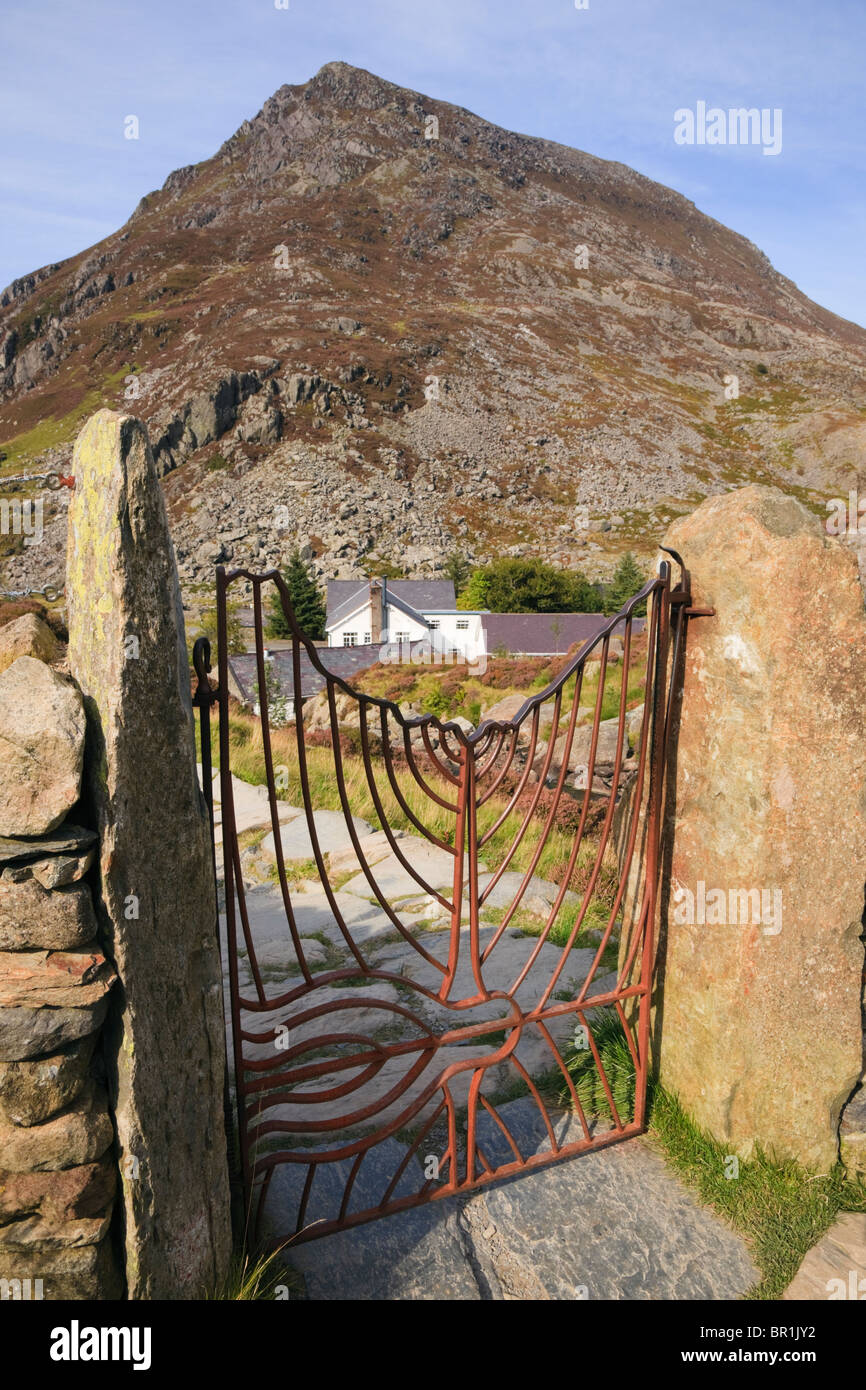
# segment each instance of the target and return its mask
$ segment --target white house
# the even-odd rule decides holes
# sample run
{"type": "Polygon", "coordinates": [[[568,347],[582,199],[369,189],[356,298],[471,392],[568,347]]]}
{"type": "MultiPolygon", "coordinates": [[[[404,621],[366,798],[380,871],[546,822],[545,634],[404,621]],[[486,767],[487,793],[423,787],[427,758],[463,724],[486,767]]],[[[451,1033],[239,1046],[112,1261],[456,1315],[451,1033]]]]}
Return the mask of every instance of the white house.
{"type": "MultiPolygon", "coordinates": [[[[457,610],[453,582],[444,580],[389,580],[374,577],[368,581],[336,580],[328,581],[326,629],[329,647],[370,649],[370,661],[427,664],[466,662],[477,671],[485,669],[488,656],[554,657],[593,640],[609,620],[601,613],[499,613],[457,610]]],[[[635,620],[634,631],[642,630],[644,620],[635,620]]]]}
{"type": "Polygon", "coordinates": [[[368,581],[334,580],[328,582],[326,629],[329,647],[377,646],[390,648],[385,659],[417,662],[462,661],[475,662],[486,652],[481,612],[458,611],[453,583],[446,580],[392,580],[374,578],[368,581]]]}

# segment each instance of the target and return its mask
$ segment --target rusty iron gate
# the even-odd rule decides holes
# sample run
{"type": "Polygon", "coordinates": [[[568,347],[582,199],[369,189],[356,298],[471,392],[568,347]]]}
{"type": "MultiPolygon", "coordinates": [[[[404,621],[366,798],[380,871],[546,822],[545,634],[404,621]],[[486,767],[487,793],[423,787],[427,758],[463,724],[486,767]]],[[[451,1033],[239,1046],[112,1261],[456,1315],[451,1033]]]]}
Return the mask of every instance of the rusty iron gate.
{"type": "Polygon", "coordinates": [[[390,702],[359,691],[331,671],[299,628],[281,574],[218,569],[218,680],[212,686],[208,640],[199,638],[194,652],[205,792],[213,822],[210,710],[218,707],[224,905],[221,930],[229,983],[233,1083],[244,1190],[250,1223],[268,1241],[306,1240],[634,1136],[645,1128],[651,1000],[664,775],[671,723],[672,683],[688,617],[703,611],[691,607],[688,575],[675,552],[681,569],[675,589],[668,563],[509,720],[485,720],[472,730],[429,714],[412,718],[390,702]],[[270,816],[274,882],[270,888],[246,887],[233,796],[227,635],[227,596],[239,580],[252,585],[260,743],[270,816]],[[272,709],[276,699],[263,632],[263,589],[276,585],[291,634],[292,698],[275,757],[272,709]],[[304,658],[324,686],[325,736],[307,731],[301,698],[304,658]],[[329,855],[313,787],[323,790],[346,833],[348,849],[329,855]],[[283,831],[299,822],[309,861],[303,885],[283,852],[283,831]],[[643,717],[632,747],[632,708],[643,701],[643,717]],[[279,814],[286,795],[300,804],[288,822],[279,814]],[[356,820],[360,796],[372,821],[356,820]]]}

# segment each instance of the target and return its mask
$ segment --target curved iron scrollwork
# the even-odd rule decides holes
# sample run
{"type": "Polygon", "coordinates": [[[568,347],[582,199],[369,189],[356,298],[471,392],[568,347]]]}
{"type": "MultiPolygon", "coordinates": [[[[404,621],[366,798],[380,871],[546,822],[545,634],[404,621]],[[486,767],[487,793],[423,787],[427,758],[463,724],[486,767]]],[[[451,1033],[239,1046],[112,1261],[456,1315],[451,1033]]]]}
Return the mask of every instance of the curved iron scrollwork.
{"type": "Polygon", "coordinates": [[[407,716],[392,702],[355,688],[331,670],[299,626],[281,573],[217,569],[219,684],[210,689],[210,644],[201,637],[193,649],[207,788],[211,756],[204,758],[206,714],[212,699],[219,705],[225,920],[237,1116],[245,1189],[262,1216],[278,1183],[279,1220],[304,1240],[637,1134],[644,1126],[663,773],[669,726],[671,634],[676,661],[689,598],[687,571],[673,551],[683,577],[673,592],[668,563],[509,719],[485,719],[473,730],[429,714],[407,716]],[[275,872],[264,951],[258,905],[245,884],[234,806],[228,712],[227,593],[240,580],[252,585],[254,656],[275,872]],[[314,890],[297,891],[284,856],[263,635],[262,589],[277,588],[289,629],[296,809],[316,875],[314,890]],[[354,875],[350,893],[332,870],[315,803],[302,686],[302,653],[326,692],[329,766],[354,875]],[[356,715],[357,751],[350,759],[342,747],[337,697],[347,697],[356,715]],[[540,1137],[528,1144],[507,1107],[518,1092],[537,1118],[540,1137]],[[602,1041],[611,1028],[620,1036],[620,1065],[629,1074],[625,1097],[602,1041]],[[359,791],[378,822],[375,848],[356,819],[359,791]],[[563,852],[550,880],[537,874],[555,834],[563,852]],[[642,733],[632,749],[627,720],[642,694],[642,733]],[[275,970],[273,933],[281,922],[285,949],[275,970]],[[309,930],[313,901],[321,930],[309,930]],[[644,602],[649,606],[645,626],[635,616],[644,602]],[[481,857],[496,850],[494,869],[481,857]]]}

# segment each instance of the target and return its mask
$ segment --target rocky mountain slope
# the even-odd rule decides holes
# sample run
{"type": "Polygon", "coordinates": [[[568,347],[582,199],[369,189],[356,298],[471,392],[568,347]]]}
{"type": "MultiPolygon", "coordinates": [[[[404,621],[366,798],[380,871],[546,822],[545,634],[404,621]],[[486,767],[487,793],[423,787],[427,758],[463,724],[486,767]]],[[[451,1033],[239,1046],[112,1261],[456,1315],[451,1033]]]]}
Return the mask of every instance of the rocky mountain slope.
{"type": "MultiPolygon", "coordinates": [[[[532,552],[602,577],[628,545],[648,555],[666,520],[710,493],[755,480],[778,483],[824,514],[824,501],[853,487],[866,447],[866,332],[811,303],[750,242],[699,212],[688,200],[625,167],[550,142],[507,132],[462,109],[428,98],[341,63],[330,63],[303,86],[284,86],[207,161],[177,171],[142,201],[122,229],[83,254],[15,281],[0,297],[0,477],[3,497],[33,495],[37,484],[2,481],[25,473],[66,472],[79,422],[100,404],[129,410],[146,419],[163,479],[186,590],[210,583],[216,560],[273,564],[296,540],[309,545],[320,573],[345,577],[384,563],[413,576],[434,572],[454,546],[473,556],[532,552]],[[739,396],[726,400],[724,377],[738,378],[739,396]]],[[[46,534],[39,545],[5,534],[2,588],[16,590],[62,579],[66,491],[46,496],[46,534]]]]}

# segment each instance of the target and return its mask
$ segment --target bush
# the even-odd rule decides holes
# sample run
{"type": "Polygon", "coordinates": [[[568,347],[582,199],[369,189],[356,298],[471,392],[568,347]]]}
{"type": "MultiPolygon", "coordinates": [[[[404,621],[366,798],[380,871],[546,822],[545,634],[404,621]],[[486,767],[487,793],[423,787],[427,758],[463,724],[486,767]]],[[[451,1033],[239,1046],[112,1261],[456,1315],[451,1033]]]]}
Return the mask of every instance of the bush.
{"type": "MultiPolygon", "coordinates": [[[[215,662],[218,645],[218,617],[216,605],[213,604],[199,613],[199,631],[192,634],[187,641],[190,662],[195,641],[199,635],[205,635],[211,643],[212,662],[215,662]]],[[[239,615],[239,603],[228,603],[226,610],[227,655],[241,654],[246,651],[246,643],[239,615]]]]}
{"type": "Polygon", "coordinates": [[[458,608],[469,610],[486,608],[495,612],[593,612],[598,610],[598,593],[581,572],[558,569],[537,559],[503,558],[473,571],[458,601],[458,608]]]}

